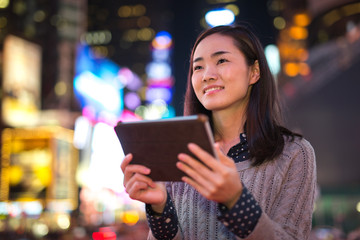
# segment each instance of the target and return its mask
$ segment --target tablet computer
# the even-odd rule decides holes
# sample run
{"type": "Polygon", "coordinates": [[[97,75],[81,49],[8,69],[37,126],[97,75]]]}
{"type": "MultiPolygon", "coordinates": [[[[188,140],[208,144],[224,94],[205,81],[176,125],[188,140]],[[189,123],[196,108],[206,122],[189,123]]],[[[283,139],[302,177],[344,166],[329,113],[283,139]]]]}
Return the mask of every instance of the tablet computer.
{"type": "Polygon", "coordinates": [[[177,157],[179,153],[186,153],[193,156],[187,148],[188,143],[192,142],[198,145],[206,151],[215,156],[215,152],[213,147],[214,139],[208,119],[207,115],[193,115],[195,116],[176,117],[167,119],[153,120],[144,120],[132,122],[120,122],[115,126],[115,130],[122,147],[125,154],[132,153],[133,159],[130,164],[138,164],[143,165],[151,169],[150,178],[155,181],[181,181],[181,177],[186,174],[176,167],[176,162],[179,161],[177,157]]]}

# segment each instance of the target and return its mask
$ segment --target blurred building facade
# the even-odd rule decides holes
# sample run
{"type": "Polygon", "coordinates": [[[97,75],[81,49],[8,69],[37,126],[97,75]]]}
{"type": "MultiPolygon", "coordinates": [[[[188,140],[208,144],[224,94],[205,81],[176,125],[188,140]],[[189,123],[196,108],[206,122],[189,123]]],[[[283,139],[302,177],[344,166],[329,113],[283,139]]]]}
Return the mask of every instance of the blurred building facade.
{"type": "Polygon", "coordinates": [[[319,199],[314,216],[315,225],[323,225],[336,226],[338,230],[347,232],[359,226],[359,189],[360,178],[357,170],[360,166],[357,160],[360,153],[357,138],[360,130],[358,126],[360,115],[357,110],[360,99],[357,93],[360,88],[358,79],[360,54],[359,49],[360,39],[359,30],[360,24],[360,1],[336,1],[329,0],[325,1],[282,1],[285,5],[282,15],[287,23],[286,27],[279,32],[278,43],[282,64],[282,72],[279,77],[279,90],[287,107],[286,115],[290,127],[302,133],[313,144],[317,157],[317,161],[319,189],[319,199]]]}

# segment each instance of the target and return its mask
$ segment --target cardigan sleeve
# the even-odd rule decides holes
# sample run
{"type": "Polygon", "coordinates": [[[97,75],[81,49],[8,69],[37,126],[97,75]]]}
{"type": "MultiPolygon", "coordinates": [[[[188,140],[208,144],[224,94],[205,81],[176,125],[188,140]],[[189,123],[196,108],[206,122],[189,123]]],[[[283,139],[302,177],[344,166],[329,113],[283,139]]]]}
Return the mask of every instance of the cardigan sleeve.
{"type": "MultiPolygon", "coordinates": [[[[263,212],[254,230],[246,239],[249,240],[257,240],[261,239],[274,240],[282,239],[291,240],[304,240],[308,239],[311,230],[313,209],[316,187],[316,167],[314,150],[310,144],[304,139],[290,143],[291,147],[283,152],[290,161],[287,171],[284,176],[283,183],[276,199],[275,203],[267,213],[263,212]]],[[[276,161],[287,161],[281,158],[276,161]]]]}

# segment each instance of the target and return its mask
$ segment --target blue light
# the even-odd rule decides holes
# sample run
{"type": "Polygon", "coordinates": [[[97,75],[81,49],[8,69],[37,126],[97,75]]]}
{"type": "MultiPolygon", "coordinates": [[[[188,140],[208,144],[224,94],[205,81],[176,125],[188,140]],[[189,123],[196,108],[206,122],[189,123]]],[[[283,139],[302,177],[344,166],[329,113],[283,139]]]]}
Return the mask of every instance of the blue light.
{"type": "Polygon", "coordinates": [[[152,46],[156,49],[168,49],[171,47],[172,43],[172,39],[171,34],[165,31],[161,31],[159,32],[158,32],[152,42],[152,46]]]}
{"type": "Polygon", "coordinates": [[[78,49],[76,61],[76,72],[73,84],[74,84],[74,93],[80,104],[83,109],[89,107],[94,110],[95,118],[97,118],[102,112],[106,112],[116,117],[120,117],[124,106],[123,97],[123,90],[124,86],[121,81],[119,73],[121,68],[115,63],[108,59],[97,59],[92,56],[93,55],[89,46],[84,45],[80,45],[78,49]]]}
{"type": "Polygon", "coordinates": [[[221,25],[229,25],[233,23],[235,19],[235,15],[234,14],[231,10],[227,9],[216,9],[214,10],[208,11],[205,15],[205,19],[208,25],[212,27],[218,26],[221,25]]]}
{"type": "Polygon", "coordinates": [[[170,77],[172,73],[171,68],[171,66],[166,62],[150,62],[146,67],[146,72],[149,78],[152,79],[161,79],[170,77]]]}
{"type": "Polygon", "coordinates": [[[171,101],[172,97],[172,93],[170,88],[162,87],[150,87],[152,88],[148,88],[146,92],[146,100],[150,102],[153,102],[157,100],[163,100],[167,103],[169,103],[171,101]]]}
{"type": "Polygon", "coordinates": [[[122,108],[122,96],[121,92],[112,85],[106,82],[102,79],[90,72],[84,72],[75,77],[74,82],[74,89],[78,96],[82,98],[84,106],[94,106],[98,113],[104,110],[114,113],[119,116],[121,112],[122,108]]]}

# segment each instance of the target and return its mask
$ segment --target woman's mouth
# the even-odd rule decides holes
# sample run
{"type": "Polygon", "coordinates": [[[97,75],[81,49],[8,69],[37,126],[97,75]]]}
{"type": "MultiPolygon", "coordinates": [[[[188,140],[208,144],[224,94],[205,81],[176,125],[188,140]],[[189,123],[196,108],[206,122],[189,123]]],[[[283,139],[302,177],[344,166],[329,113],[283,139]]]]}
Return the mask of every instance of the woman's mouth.
{"type": "Polygon", "coordinates": [[[221,86],[212,86],[214,87],[209,87],[204,89],[203,93],[206,94],[211,92],[221,90],[225,88],[221,86]]]}

